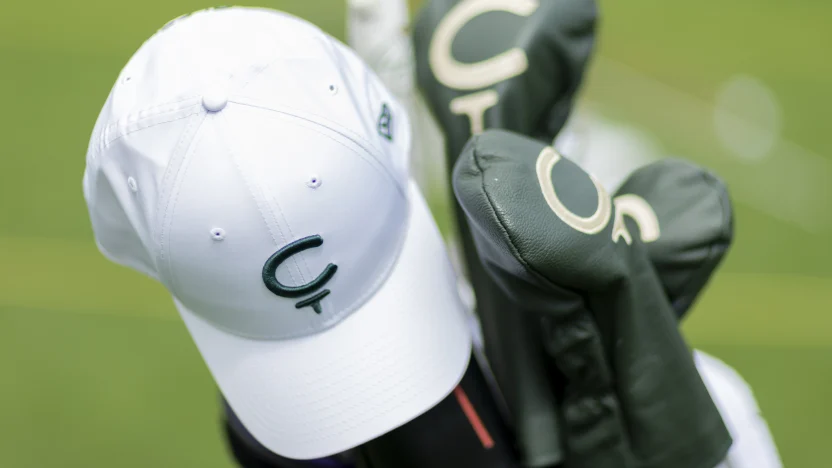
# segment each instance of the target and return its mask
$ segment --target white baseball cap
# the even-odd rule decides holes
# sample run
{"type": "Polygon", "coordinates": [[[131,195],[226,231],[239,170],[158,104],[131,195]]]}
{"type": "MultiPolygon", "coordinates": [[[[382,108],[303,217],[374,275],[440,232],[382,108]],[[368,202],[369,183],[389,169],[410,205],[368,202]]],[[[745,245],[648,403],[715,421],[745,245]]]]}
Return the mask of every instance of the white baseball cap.
{"type": "Polygon", "coordinates": [[[305,21],[272,10],[234,7],[201,11],[173,21],[150,38],[128,62],[107,99],[91,137],[83,186],[98,247],[107,258],[156,278],[168,290],[214,378],[236,415],[259,442],[281,456],[298,459],[318,458],[347,450],[396,428],[432,408],[455,388],[468,365],[472,341],[453,272],[439,233],[424,200],[407,173],[410,138],[407,115],[373,73],[348,48],[305,21]]]}

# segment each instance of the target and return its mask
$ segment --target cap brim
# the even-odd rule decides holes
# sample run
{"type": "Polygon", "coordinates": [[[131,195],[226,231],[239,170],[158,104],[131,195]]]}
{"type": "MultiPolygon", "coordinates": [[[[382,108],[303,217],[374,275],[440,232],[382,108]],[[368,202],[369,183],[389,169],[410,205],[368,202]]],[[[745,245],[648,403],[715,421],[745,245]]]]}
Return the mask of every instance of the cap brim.
{"type": "Polygon", "coordinates": [[[409,226],[405,241],[391,274],[371,299],[340,323],[318,334],[290,340],[272,341],[249,339],[223,332],[175,301],[181,315],[214,378],[232,409],[255,438],[268,449],[282,456],[295,459],[321,458],[353,448],[404,424],[430,409],[447,396],[459,382],[467,367],[471,351],[471,335],[466,323],[466,313],[458,295],[455,276],[440,235],[423,197],[411,182],[409,226]]]}

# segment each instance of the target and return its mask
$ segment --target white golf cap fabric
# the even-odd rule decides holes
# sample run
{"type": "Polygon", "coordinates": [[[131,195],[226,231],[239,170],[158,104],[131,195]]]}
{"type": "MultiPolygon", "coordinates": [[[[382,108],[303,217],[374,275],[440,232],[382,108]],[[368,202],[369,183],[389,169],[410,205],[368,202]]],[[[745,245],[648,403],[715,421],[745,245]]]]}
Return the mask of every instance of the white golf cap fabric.
{"type": "Polygon", "coordinates": [[[467,367],[472,344],[454,273],[438,231],[423,198],[407,174],[410,139],[407,116],[371,71],[347,48],[304,20],[270,10],[234,7],[197,12],[169,23],[140,48],[122,71],[99,116],[89,146],[83,186],[98,247],[111,260],[150,275],[166,286],[220,389],[244,425],[266,447],[282,456],[299,459],[317,458],[347,450],[402,425],[434,406],[453,390],[467,367]]]}

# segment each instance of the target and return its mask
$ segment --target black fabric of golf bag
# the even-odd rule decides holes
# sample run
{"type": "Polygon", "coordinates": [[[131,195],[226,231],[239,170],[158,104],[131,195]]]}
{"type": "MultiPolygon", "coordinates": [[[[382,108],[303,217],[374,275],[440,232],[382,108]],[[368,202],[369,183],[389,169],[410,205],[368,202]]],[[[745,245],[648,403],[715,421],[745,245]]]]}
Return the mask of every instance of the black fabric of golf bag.
{"type": "Polygon", "coordinates": [[[410,422],[380,437],[361,446],[357,451],[357,468],[455,468],[466,467],[489,468],[520,468],[519,458],[502,415],[483,372],[475,357],[472,358],[467,371],[453,393],[429,411],[410,422]]]}

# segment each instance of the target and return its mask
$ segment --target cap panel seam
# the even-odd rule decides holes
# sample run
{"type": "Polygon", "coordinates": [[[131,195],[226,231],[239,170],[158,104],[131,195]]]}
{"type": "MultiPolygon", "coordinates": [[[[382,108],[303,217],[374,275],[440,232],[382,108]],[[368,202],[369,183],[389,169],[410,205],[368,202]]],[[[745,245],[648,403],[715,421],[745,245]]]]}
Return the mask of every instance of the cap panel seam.
{"type": "Polygon", "coordinates": [[[100,138],[95,149],[95,158],[102,151],[120,139],[136,132],[162,124],[186,118],[200,111],[200,106],[195,97],[191,97],[142,109],[110,122],[106,124],[100,134],[100,138]],[[183,115],[175,115],[179,112],[186,111],[193,106],[193,112],[183,115]],[[157,113],[151,112],[168,107],[167,109],[157,113]],[[182,103],[188,103],[182,106],[175,106],[182,103]],[[120,127],[127,127],[121,132],[120,127]],[[169,117],[164,118],[165,114],[169,117]]]}
{"type": "Polygon", "coordinates": [[[190,157],[194,143],[201,132],[205,121],[205,113],[199,119],[195,119],[189,123],[173,151],[171,160],[160,184],[161,188],[157,202],[158,206],[164,206],[164,210],[158,210],[162,219],[157,219],[159,252],[154,257],[157,261],[156,269],[159,273],[160,280],[172,290],[176,290],[176,281],[170,261],[170,257],[167,253],[167,234],[170,228],[170,219],[177,203],[181,184],[192,158],[190,157]],[[182,150],[187,140],[187,147],[182,150]],[[165,272],[159,267],[164,266],[165,272]]]}
{"type": "MultiPolygon", "coordinates": [[[[272,200],[267,199],[262,190],[260,191],[263,203],[275,222],[275,227],[279,232],[283,242],[278,242],[272,234],[272,237],[278,247],[296,239],[296,238],[278,200],[271,196],[272,200]],[[288,233],[288,237],[284,233],[277,215],[272,208],[270,201],[275,204],[280,214],[280,218],[288,233]]],[[[224,144],[226,144],[238,170],[249,188],[260,210],[268,229],[271,234],[271,227],[266,219],[262,209],[254,192],[254,188],[250,186],[250,183],[255,183],[259,185],[260,179],[250,182],[248,178],[240,165],[239,161],[236,156],[236,152],[232,147],[230,140],[224,144]]],[[[301,254],[296,257],[300,257],[306,272],[301,269],[296,260],[292,262],[294,265],[300,277],[300,281],[296,281],[290,267],[289,270],[290,277],[295,284],[301,284],[305,283],[307,277],[312,278],[311,271],[306,261],[305,256],[301,254]]]]}
{"type": "MultiPolygon", "coordinates": [[[[375,161],[393,180],[397,181],[395,174],[391,174],[383,162],[384,158],[379,155],[385,151],[335,122],[322,115],[297,110],[287,106],[274,107],[262,104],[255,104],[252,100],[241,96],[246,88],[257,78],[280,61],[287,58],[283,56],[278,56],[260,66],[254,66],[249,68],[250,73],[240,83],[234,94],[238,95],[239,99],[229,99],[229,102],[281,112],[280,108],[296,111],[294,113],[288,112],[296,117],[306,119],[340,133],[364,149],[375,161]],[[311,118],[305,117],[301,114],[306,114],[326,122],[325,125],[311,118]]],[[[337,61],[337,48],[334,39],[313,25],[320,33],[320,37],[316,37],[324,48],[329,56],[337,61]]],[[[397,182],[396,185],[403,194],[407,192],[406,187],[403,191],[397,182]]]]}
{"type": "MultiPolygon", "coordinates": [[[[345,143],[326,132],[315,131],[322,137],[328,139],[359,157],[363,161],[376,170],[378,170],[374,164],[370,163],[364,158],[362,157],[362,153],[349,145],[343,144],[345,143]]],[[[284,223],[289,231],[291,239],[295,239],[293,232],[291,230],[291,226],[282,210],[280,203],[274,196],[269,199],[272,200],[279,210],[284,223]]],[[[310,279],[314,277],[306,262],[305,256],[299,255],[301,258],[307,271],[308,276],[310,279]]],[[[318,123],[312,122],[313,124],[321,127],[325,129],[329,129],[328,127],[322,126],[318,123]]],[[[304,122],[311,122],[310,121],[303,119],[298,119],[304,122]]],[[[399,186],[394,181],[390,181],[395,186],[399,186]]],[[[288,240],[284,235],[284,242],[288,242],[288,240]]],[[[305,281],[303,274],[301,274],[303,281],[305,281]]],[[[267,203],[270,209],[270,204],[267,203]]],[[[291,117],[295,117],[288,114],[291,117]]],[[[274,216],[273,211],[272,214],[274,216]]]]}
{"type": "Polygon", "coordinates": [[[360,157],[392,180],[396,188],[403,196],[407,197],[407,188],[402,186],[393,172],[382,162],[383,158],[379,154],[379,149],[375,147],[370,143],[339,124],[317,114],[306,112],[287,106],[277,106],[267,105],[260,103],[255,103],[247,98],[238,96],[228,101],[252,108],[265,110],[280,114],[284,114],[298,119],[312,123],[318,126],[338,134],[359,147],[371,158],[369,159],[360,152],[356,152],[360,157]]]}
{"type": "MultiPolygon", "coordinates": [[[[233,148],[229,138],[224,138],[220,137],[220,142],[226,149],[237,171],[247,188],[250,196],[254,201],[259,213],[272,240],[276,246],[280,246],[290,241],[277,222],[274,227],[269,221],[266,214],[267,210],[276,221],[275,215],[256,181],[252,181],[233,148]]],[[[301,277],[301,281],[298,281],[293,273],[291,268],[288,269],[290,277],[293,283],[302,284],[304,275],[296,264],[296,268],[301,277]]],[[[217,117],[227,124],[227,119],[224,114],[217,115],[217,117]]],[[[223,127],[219,132],[222,136],[226,135],[223,127]]]]}
{"type": "MultiPolygon", "coordinates": [[[[269,197],[268,199],[264,196],[264,203],[277,222],[277,216],[272,208],[272,204],[275,205],[280,215],[280,217],[288,232],[290,240],[297,240],[292,230],[291,225],[288,220],[283,211],[280,203],[277,199],[277,197],[269,197]]],[[[297,268],[300,275],[301,281],[296,284],[305,284],[308,276],[309,279],[315,278],[311,274],[311,270],[306,261],[306,257],[302,252],[297,256],[303,263],[305,272],[301,269],[299,265],[295,262],[297,268]]],[[[277,223],[278,229],[280,229],[280,224],[277,223]]]]}

